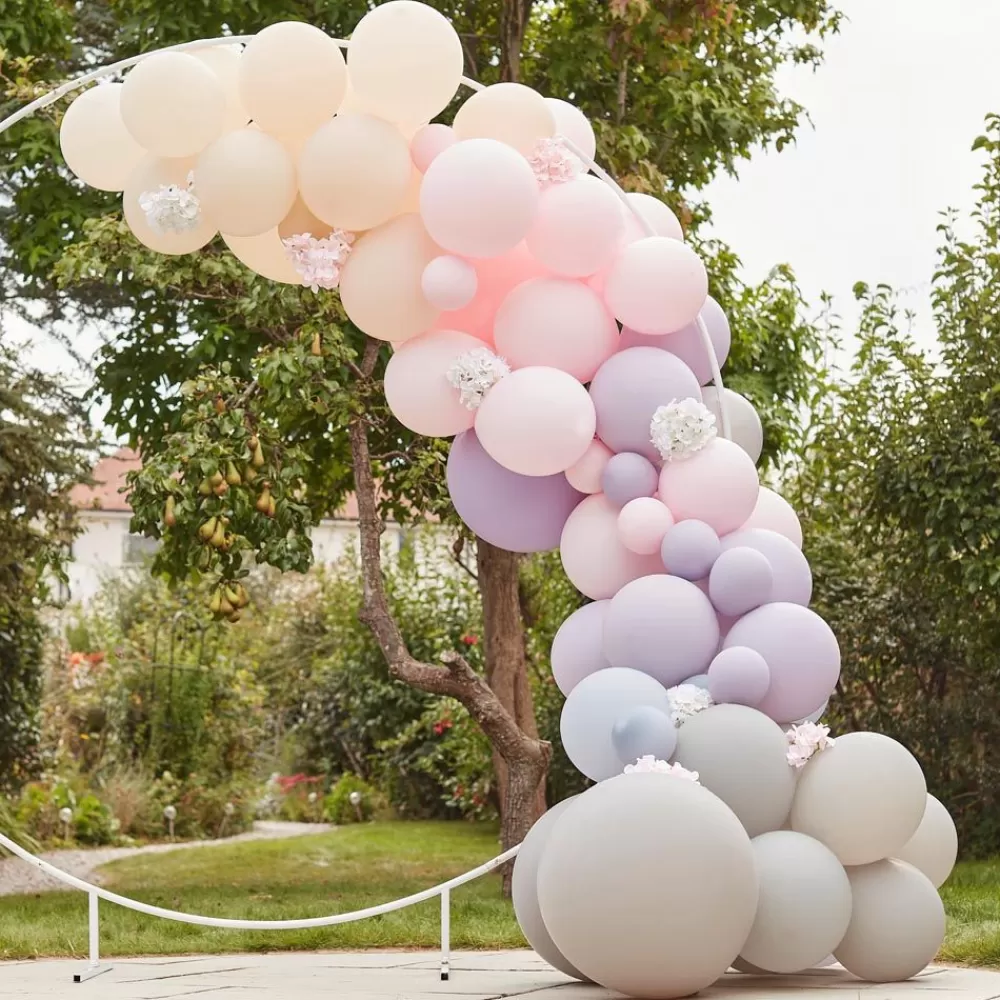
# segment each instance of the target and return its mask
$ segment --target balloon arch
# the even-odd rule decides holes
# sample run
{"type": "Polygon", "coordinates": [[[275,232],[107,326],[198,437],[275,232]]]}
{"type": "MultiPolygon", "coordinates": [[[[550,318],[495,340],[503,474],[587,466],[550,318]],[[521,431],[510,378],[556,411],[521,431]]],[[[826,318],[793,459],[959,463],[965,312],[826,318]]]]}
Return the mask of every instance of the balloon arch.
{"type": "Polygon", "coordinates": [[[820,720],[840,675],[840,651],[830,627],[808,607],[813,584],[798,519],[786,501],[758,481],[761,423],[749,401],[723,387],[720,370],[730,347],[729,321],[708,292],[708,275],[669,207],[649,195],[625,192],[595,164],[594,130],[578,108],[511,82],[484,87],[463,77],[462,44],[447,18],[415,0],[390,0],[367,13],[346,43],[300,21],[274,24],[253,36],[199,41],[137,57],[71,82],[2,123],[0,130],[93,80],[131,68],[122,82],[103,82],[78,96],[63,118],[60,143],[68,166],[89,186],[123,193],[124,218],[140,243],[163,254],[193,253],[219,236],[246,267],[270,280],[338,292],[349,319],[369,336],[392,344],[384,391],[399,422],[419,434],[454,438],[446,471],[452,502],[471,531],[516,553],[559,549],[566,574],[589,602],[564,621],[552,645],[552,674],[566,698],[560,727],[567,754],[594,787],[549,811],[527,835],[514,871],[514,908],[534,949],[560,970],[635,997],[681,997],[706,987],[731,968],[791,974],[835,958],[861,979],[890,982],[915,975],[934,957],[944,935],[944,911],[936,889],[949,874],[958,851],[954,825],[906,748],[881,734],[855,733],[832,739],[820,720]],[[431,122],[452,104],[462,83],[473,90],[448,125],[431,122]]]}

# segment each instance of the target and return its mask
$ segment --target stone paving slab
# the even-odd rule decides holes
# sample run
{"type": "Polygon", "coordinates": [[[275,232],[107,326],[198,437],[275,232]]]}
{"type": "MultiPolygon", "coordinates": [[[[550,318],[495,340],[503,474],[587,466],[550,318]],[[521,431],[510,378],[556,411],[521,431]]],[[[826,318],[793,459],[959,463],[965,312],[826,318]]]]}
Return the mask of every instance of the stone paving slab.
{"type": "MultiPolygon", "coordinates": [[[[440,982],[438,956],[430,952],[383,951],[355,953],[295,953],[199,957],[186,956],[113,961],[111,971],[76,986],[71,977],[84,968],[84,962],[61,960],[0,963],[0,999],[70,998],[81,1000],[171,1000],[188,997],[227,1000],[440,1000],[503,1000],[530,996],[530,1000],[614,1000],[616,995],[602,988],[569,981],[530,951],[453,954],[451,982],[440,982]]],[[[798,1000],[833,993],[845,1000],[1000,1000],[1000,973],[970,969],[934,968],[907,983],[874,985],[859,982],[837,967],[792,977],[771,977],[730,974],[699,995],[707,1000],[798,1000]]]]}

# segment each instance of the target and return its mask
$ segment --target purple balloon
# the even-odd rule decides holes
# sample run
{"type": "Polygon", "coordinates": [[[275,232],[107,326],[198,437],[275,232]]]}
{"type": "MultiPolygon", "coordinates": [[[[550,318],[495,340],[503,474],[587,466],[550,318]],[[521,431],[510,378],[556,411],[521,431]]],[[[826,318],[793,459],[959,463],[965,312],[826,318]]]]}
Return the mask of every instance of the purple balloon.
{"type": "Polygon", "coordinates": [[[770,562],[759,550],[746,546],[736,546],[723,551],[713,565],[709,578],[709,596],[717,611],[723,615],[733,617],[740,616],[764,603],[771,593],[774,577],[770,562]]]}
{"type": "Polygon", "coordinates": [[[770,564],[773,575],[773,583],[768,594],[757,604],[766,603],[785,602],[808,606],[812,592],[812,575],[807,559],[796,545],[784,536],[767,529],[750,529],[733,532],[723,538],[721,543],[723,552],[740,547],[748,547],[756,550],[764,556],[770,564]]]}
{"type": "Polygon", "coordinates": [[[568,483],[564,474],[539,477],[518,475],[502,467],[485,452],[472,429],[457,435],[452,445],[447,462],[447,482],[452,502],[461,519],[475,533],[489,543],[506,550],[525,553],[548,551],[559,547],[562,530],[571,512],[584,497],[568,483]]]}
{"type": "Polygon", "coordinates": [[[695,581],[708,577],[714,563],[721,552],[721,544],[717,533],[706,523],[693,519],[679,522],[668,530],[661,544],[661,558],[667,571],[686,580],[695,581]]]}
{"type": "Polygon", "coordinates": [[[590,385],[590,394],[597,413],[597,436],[614,452],[638,452],[656,465],[663,461],[650,439],[650,421],[657,408],[674,400],[687,398],[702,399],[700,387],[691,369],[673,354],[651,347],[637,347],[614,354],[599,368],[590,385]]]}
{"type": "Polygon", "coordinates": [[[718,649],[719,624],[711,603],[698,587],[676,576],[657,574],[639,578],[625,585],[611,600],[605,621],[604,652],[612,666],[633,668],[655,678],[667,688],[691,676],[705,671],[718,649]]]}
{"type": "Polygon", "coordinates": [[[578,683],[591,674],[611,666],[603,651],[603,636],[606,614],[611,600],[601,600],[589,603],[574,611],[562,624],[556,634],[551,649],[551,667],[555,681],[560,691],[567,696],[578,683]]]}
{"type": "Polygon", "coordinates": [[[719,704],[728,703],[754,707],[760,704],[767,693],[770,685],[770,673],[767,662],[757,651],[748,647],[732,646],[721,651],[713,660],[708,671],[708,689],[714,701],[719,704]]]}
{"type": "MultiPolygon", "coordinates": [[[[663,335],[645,335],[626,327],[622,330],[619,350],[640,346],[653,347],[668,351],[682,360],[693,372],[701,385],[705,385],[712,381],[713,375],[710,359],[697,323],[693,322],[676,332],[663,335]]],[[[729,323],[721,307],[713,298],[709,296],[700,314],[705,323],[721,369],[727,359],[731,345],[731,332],[729,323]]]]}
{"type": "Polygon", "coordinates": [[[656,491],[658,483],[658,473],[656,467],[642,455],[631,452],[622,452],[611,457],[605,466],[602,476],[602,490],[609,501],[620,508],[632,500],[642,497],[651,497],[656,491]]]}
{"type": "Polygon", "coordinates": [[[770,686],[766,695],[756,708],[779,723],[806,718],[822,705],[834,690],[840,674],[840,650],[835,636],[825,621],[812,611],[798,604],[788,603],[771,603],[755,609],[734,624],[724,642],[724,649],[741,646],[753,649],[763,657],[770,671],[770,686]]]}

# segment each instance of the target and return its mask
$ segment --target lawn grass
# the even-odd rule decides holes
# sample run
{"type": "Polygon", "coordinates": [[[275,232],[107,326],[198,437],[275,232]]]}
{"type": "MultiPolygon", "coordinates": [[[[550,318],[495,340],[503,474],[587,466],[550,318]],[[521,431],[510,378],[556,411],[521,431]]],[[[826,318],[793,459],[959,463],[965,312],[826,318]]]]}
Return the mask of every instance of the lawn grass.
{"type": "MultiPolygon", "coordinates": [[[[367,824],[304,838],[254,842],[134,857],[104,867],[106,888],[155,905],[204,915],[259,919],[291,919],[357,910],[417,892],[475,867],[499,853],[496,828],[464,823],[400,822],[367,824]]],[[[440,943],[440,902],[434,899],[400,911],[341,926],[294,931],[245,932],[194,926],[150,917],[101,902],[101,949],[107,956],[255,951],[430,947],[440,943]]],[[[87,955],[87,899],[79,892],[56,892],[0,898],[0,959],[87,955]]],[[[509,904],[501,898],[499,877],[491,874],[452,892],[452,944],[460,949],[525,947],[509,904]]]]}
{"type": "Polygon", "coordinates": [[[1000,967],[1000,858],[987,861],[967,862],[959,864],[941,890],[948,916],[948,930],[946,940],[939,957],[941,961],[983,967],[1000,967]]]}

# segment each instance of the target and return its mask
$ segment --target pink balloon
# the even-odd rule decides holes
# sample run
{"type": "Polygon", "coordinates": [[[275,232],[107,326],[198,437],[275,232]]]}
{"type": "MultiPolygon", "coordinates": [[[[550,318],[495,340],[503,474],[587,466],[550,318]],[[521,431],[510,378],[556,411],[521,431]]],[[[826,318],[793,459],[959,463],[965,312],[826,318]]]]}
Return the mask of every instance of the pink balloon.
{"type": "Polygon", "coordinates": [[[602,493],[587,497],[577,506],[567,521],[562,534],[560,550],[564,570],[575,587],[592,600],[610,599],[627,583],[644,576],[662,573],[662,567],[658,556],[641,556],[626,549],[618,535],[618,510],[607,501],[602,493]]]}
{"type": "Polygon", "coordinates": [[[742,525],[742,529],[758,528],[773,531],[787,538],[801,550],[803,543],[803,537],[801,525],[795,511],[785,499],[769,488],[760,486],[757,502],[747,521],[742,525]]]}
{"type": "Polygon", "coordinates": [[[720,535],[729,533],[744,523],[756,505],[759,488],[758,472],[753,462],[739,446],[723,438],[716,438],[690,458],[666,462],[659,477],[659,498],[669,507],[676,520],[698,519],[708,524],[720,535]]]}
{"type": "Polygon", "coordinates": [[[551,367],[527,367],[512,372],[494,385],[486,394],[475,416],[475,425],[478,438],[484,449],[497,463],[513,472],[528,476],[545,476],[565,471],[582,457],[593,439],[596,426],[596,414],[590,396],[580,382],[567,373],[551,367]]]}
{"type": "Polygon", "coordinates": [[[534,365],[549,366],[567,372],[582,382],[588,382],[599,368],[617,349],[619,334],[617,325],[599,297],[589,288],[580,282],[557,278],[539,278],[517,285],[504,299],[496,315],[494,326],[494,340],[497,350],[514,369],[534,365]]]}
{"type": "Polygon", "coordinates": [[[651,555],[659,552],[663,538],[674,522],[671,512],[660,500],[652,497],[639,497],[627,503],[621,510],[618,517],[618,526],[619,536],[624,546],[631,551],[641,555],[651,555]]]}
{"type": "Polygon", "coordinates": [[[624,228],[624,220],[620,201],[612,189],[596,177],[582,176],[566,183],[552,185],[542,193],[535,221],[527,237],[527,244],[533,255],[554,273],[572,277],[587,277],[611,263],[624,228]]]}
{"type": "Polygon", "coordinates": [[[619,251],[608,272],[604,292],[606,302],[618,320],[641,334],[664,334],[679,330],[694,320],[705,303],[708,292],[707,273],[701,258],[684,243],[667,237],[648,237],[626,246],[619,251]]]}
{"type": "Polygon", "coordinates": [[[478,258],[493,257],[511,250],[525,238],[535,218],[539,197],[538,183],[526,159],[511,146],[492,139],[479,138],[459,142],[440,153],[429,166],[420,188],[420,213],[430,237],[443,248],[458,255],[478,258]]]}
{"type": "Polygon", "coordinates": [[[446,149],[456,144],[459,140],[451,126],[435,123],[424,126],[416,132],[410,144],[411,159],[418,171],[425,173],[430,165],[437,156],[446,149]]]}
{"type": "Polygon", "coordinates": [[[613,454],[611,450],[599,440],[595,438],[588,447],[584,454],[576,463],[566,470],[566,477],[572,487],[580,492],[587,494],[594,494],[602,491],[602,478],[605,467],[613,454]]]}
{"type": "Polygon", "coordinates": [[[387,366],[384,379],[386,399],[392,412],[402,424],[417,433],[429,436],[447,437],[468,429],[473,425],[475,414],[460,403],[459,393],[447,380],[446,373],[454,360],[468,351],[483,347],[483,342],[466,333],[455,331],[433,331],[409,340],[396,349],[387,366]]]}
{"type": "Polygon", "coordinates": [[[630,243],[649,236],[645,226],[636,217],[636,211],[651,226],[656,236],[666,237],[682,241],[684,236],[682,227],[674,212],[663,202],[653,196],[643,193],[633,192],[626,195],[629,205],[625,210],[625,223],[623,238],[625,242],[630,243]]]}
{"type": "Polygon", "coordinates": [[[462,308],[470,303],[476,295],[478,281],[475,268],[468,262],[455,256],[446,255],[435,258],[427,264],[422,274],[421,283],[423,294],[431,304],[442,310],[454,311],[462,308]]]}

